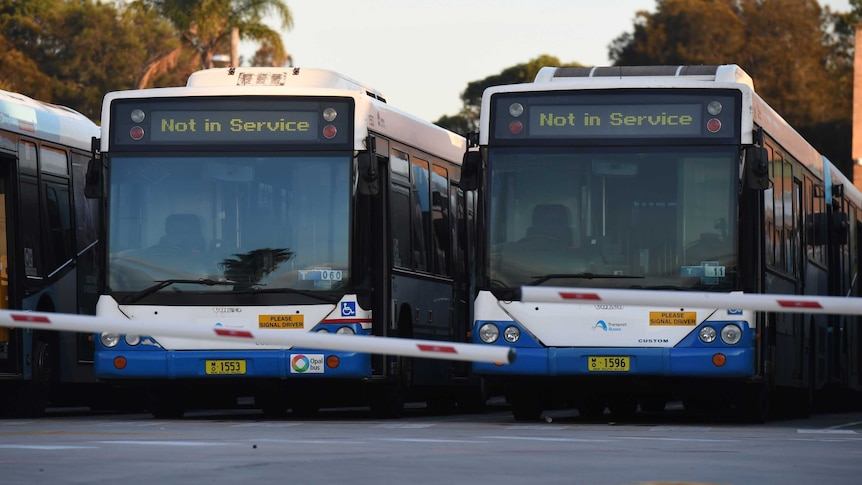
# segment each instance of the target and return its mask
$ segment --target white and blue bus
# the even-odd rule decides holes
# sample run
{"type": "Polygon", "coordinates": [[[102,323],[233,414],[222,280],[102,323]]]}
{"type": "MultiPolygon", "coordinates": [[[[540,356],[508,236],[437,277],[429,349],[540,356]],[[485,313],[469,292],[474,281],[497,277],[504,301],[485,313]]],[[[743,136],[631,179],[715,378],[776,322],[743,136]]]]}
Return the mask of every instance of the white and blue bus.
{"type": "MultiPolygon", "coordinates": [[[[90,190],[105,198],[108,222],[105,288],[98,303],[98,316],[122,319],[154,319],[186,325],[279,329],[284,332],[326,332],[468,343],[470,326],[469,238],[473,236],[473,198],[459,188],[465,139],[392,107],[378,91],[331,71],[293,68],[229,68],[195,72],[184,87],[111,92],[104,99],[101,152],[93,168],[90,190]]],[[[322,406],[351,402],[370,404],[375,415],[397,416],[406,400],[424,400],[433,405],[481,405],[483,393],[467,362],[438,361],[361,353],[194,340],[156,335],[121,335],[102,333],[96,348],[96,376],[118,387],[146,391],[150,411],[157,417],[179,417],[192,408],[229,404],[243,396],[254,396],[255,404],[269,414],[314,414],[322,406]]]]}
{"type": "Polygon", "coordinates": [[[583,67],[541,69],[534,82],[488,88],[483,95],[478,146],[465,158],[465,187],[479,187],[479,263],[473,341],[516,348],[518,361],[506,367],[477,363],[473,369],[491,385],[504,387],[516,419],[532,420],[553,407],[575,407],[582,416],[595,417],[607,410],[618,417],[630,416],[638,410],[662,410],[671,399],[700,412],[726,408],[752,419],[765,419],[770,408],[806,413],[816,404],[858,394],[862,386],[862,329],[858,316],[763,313],[698,305],[635,307],[587,300],[555,303],[521,301],[517,288],[532,286],[643,289],[862,297],[859,269],[862,258],[862,194],[755,93],[753,80],[737,65],[715,66],[583,67]]]}
{"type": "MultiPolygon", "coordinates": [[[[99,136],[99,127],[83,115],[67,108],[35,100],[19,93],[0,91],[0,308],[50,312],[94,314],[98,294],[100,251],[98,236],[99,205],[84,197],[85,175],[93,140],[99,136]]],[[[37,416],[43,414],[47,405],[78,404],[93,404],[100,388],[93,374],[93,343],[91,333],[39,331],[17,328],[0,328],[0,410],[11,416],[37,416]]]]}

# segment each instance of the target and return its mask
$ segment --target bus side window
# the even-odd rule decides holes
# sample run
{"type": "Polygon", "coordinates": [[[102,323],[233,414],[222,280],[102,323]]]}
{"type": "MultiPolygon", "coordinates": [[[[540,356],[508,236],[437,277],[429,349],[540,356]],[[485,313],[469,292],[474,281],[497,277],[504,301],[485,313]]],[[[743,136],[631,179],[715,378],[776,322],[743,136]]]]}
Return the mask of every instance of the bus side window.
{"type": "Polygon", "coordinates": [[[449,181],[447,169],[434,164],[431,175],[431,205],[432,215],[431,215],[433,251],[435,258],[435,273],[446,276],[451,274],[450,264],[452,248],[449,212],[449,181]]]}
{"type": "Polygon", "coordinates": [[[412,247],[410,233],[411,229],[410,216],[411,207],[410,200],[410,190],[409,163],[407,154],[393,149],[390,158],[390,224],[392,235],[392,252],[393,264],[397,267],[413,269],[412,247]]]}
{"type": "Polygon", "coordinates": [[[430,199],[429,162],[414,157],[412,161],[412,176],[413,182],[412,187],[413,205],[411,225],[412,229],[415,269],[422,271],[432,270],[433,266],[429,264],[429,231],[431,214],[430,199]]]}
{"type": "Polygon", "coordinates": [[[71,258],[72,246],[71,219],[71,211],[68,186],[56,183],[44,183],[45,188],[47,235],[45,239],[46,255],[49,259],[48,266],[51,271],[58,268],[71,258]]]}

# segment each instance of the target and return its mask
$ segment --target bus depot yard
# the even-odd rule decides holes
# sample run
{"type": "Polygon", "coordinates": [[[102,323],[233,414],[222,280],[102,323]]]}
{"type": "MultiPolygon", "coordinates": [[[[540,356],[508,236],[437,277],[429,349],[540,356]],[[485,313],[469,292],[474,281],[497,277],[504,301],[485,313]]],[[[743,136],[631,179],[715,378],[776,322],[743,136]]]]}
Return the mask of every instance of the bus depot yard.
{"type": "Polygon", "coordinates": [[[756,93],[754,81],[737,65],[582,68],[542,68],[534,81],[488,88],[483,95],[478,133],[464,138],[387,104],[384,94],[333,71],[292,68],[233,68],[196,71],[183,87],[108,92],[98,127],[79,114],[12,93],[3,93],[0,132],[3,273],[2,405],[11,416],[38,416],[51,404],[82,400],[94,408],[146,410],[160,420],[243,401],[271,418],[316,416],[334,405],[366,406],[374,418],[399,418],[419,403],[433,414],[486,412],[489,397],[518,421],[553,420],[567,412],[582,419],[625,421],[661,413],[761,422],[783,416],[805,416],[823,409],[858,409],[862,386],[862,280],[862,194],[756,93]]]}

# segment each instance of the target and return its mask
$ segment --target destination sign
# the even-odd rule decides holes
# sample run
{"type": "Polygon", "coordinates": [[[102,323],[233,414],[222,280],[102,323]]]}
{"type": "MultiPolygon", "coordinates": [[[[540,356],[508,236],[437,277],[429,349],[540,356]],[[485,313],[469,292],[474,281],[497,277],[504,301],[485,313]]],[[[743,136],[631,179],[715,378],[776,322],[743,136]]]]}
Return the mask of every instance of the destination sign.
{"type": "Polygon", "coordinates": [[[530,107],[527,137],[636,137],[699,136],[703,135],[703,106],[699,104],[644,104],[638,105],[538,105],[530,107]]]}
{"type": "Polygon", "coordinates": [[[110,117],[110,150],[135,151],[143,148],[192,150],[216,147],[234,151],[265,151],[277,146],[344,148],[351,146],[353,141],[354,103],[351,97],[319,96],[185,96],[167,96],[169,97],[123,98],[111,100],[110,117]]]}
{"type": "Polygon", "coordinates": [[[153,142],[199,142],[212,141],[221,143],[234,141],[253,142],[291,142],[314,141],[318,139],[318,111],[275,111],[271,110],[249,110],[233,111],[199,110],[193,111],[177,110],[154,111],[150,112],[149,139],[153,142]]]}

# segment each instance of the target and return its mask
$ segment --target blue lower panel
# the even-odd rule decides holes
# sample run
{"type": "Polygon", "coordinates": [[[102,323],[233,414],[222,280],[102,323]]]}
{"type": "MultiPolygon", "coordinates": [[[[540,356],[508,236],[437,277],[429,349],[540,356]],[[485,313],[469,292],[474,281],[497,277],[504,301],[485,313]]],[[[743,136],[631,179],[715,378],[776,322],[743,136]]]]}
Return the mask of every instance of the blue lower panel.
{"type": "Polygon", "coordinates": [[[717,349],[695,348],[523,348],[517,348],[517,357],[514,363],[502,366],[483,363],[474,363],[473,369],[477,374],[492,375],[525,375],[548,376],[609,375],[673,376],[738,377],[752,376],[754,372],[754,351],[749,348],[725,348],[717,349]],[[588,370],[590,356],[626,356],[630,358],[630,369],[626,372],[592,372],[588,370]],[[726,356],[726,363],[720,367],[713,364],[713,357],[717,352],[726,356]]]}
{"type": "Polygon", "coordinates": [[[336,352],[302,349],[278,350],[229,351],[197,350],[193,351],[133,350],[103,350],[96,351],[95,360],[96,377],[102,379],[165,379],[245,377],[290,379],[295,378],[360,378],[371,375],[370,354],[347,352],[336,352]],[[241,375],[207,374],[207,360],[245,360],[246,373],[241,375]],[[334,356],[339,358],[339,364],[337,368],[326,367],[326,359],[334,356]],[[125,357],[126,367],[118,370],[113,364],[117,357],[125,357]]]}

